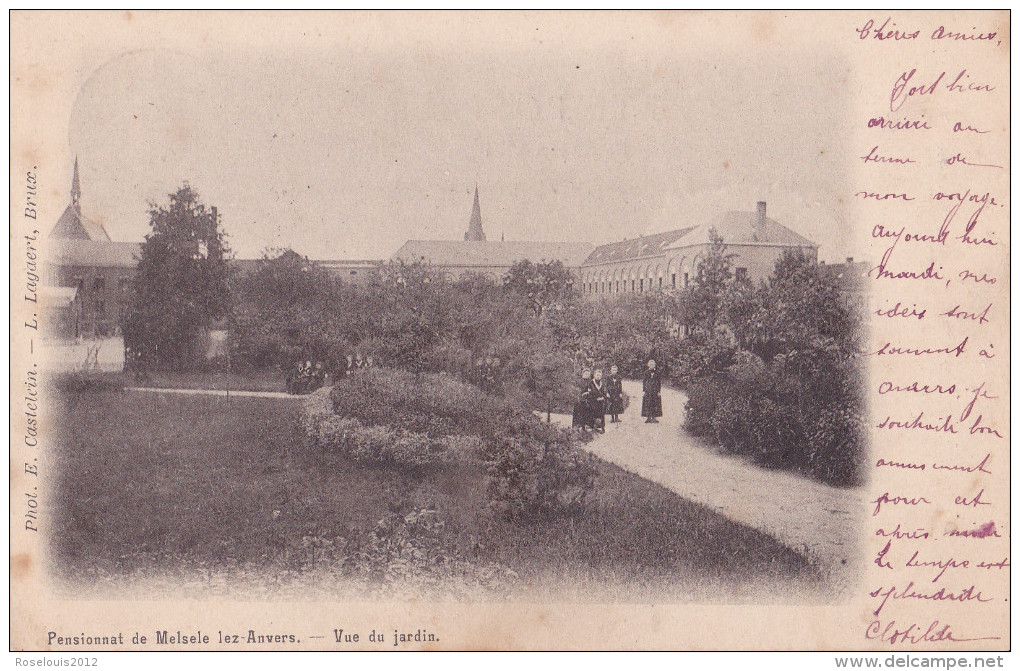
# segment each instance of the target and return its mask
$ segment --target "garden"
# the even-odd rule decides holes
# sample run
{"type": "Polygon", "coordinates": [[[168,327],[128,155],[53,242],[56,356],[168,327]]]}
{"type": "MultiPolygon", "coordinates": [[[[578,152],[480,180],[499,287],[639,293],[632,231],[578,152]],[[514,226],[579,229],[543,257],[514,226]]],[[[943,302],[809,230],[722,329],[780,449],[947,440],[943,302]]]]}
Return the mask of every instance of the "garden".
{"type": "Polygon", "coordinates": [[[351,285],[290,250],[271,252],[247,273],[230,273],[217,219],[187,187],[156,209],[123,327],[131,371],[56,380],[54,554],[70,582],[110,592],[156,581],[169,592],[279,594],[306,589],[351,597],[408,595],[488,599],[571,592],[584,598],[740,600],[756,589],[810,591],[820,578],[805,557],[760,534],[580,450],[577,436],[538,417],[568,410],[576,399],[581,367],[616,363],[624,375],[639,377],[649,356],[662,363],[666,379],[688,395],[684,429],[766,468],[786,468],[837,486],[859,484],[864,450],[859,319],[843,307],[836,286],[805,257],[788,253],[759,286],[735,275],[723,241],[716,237],[690,288],[593,301],[573,290],[571,273],[558,262],[520,262],[499,282],[472,274],[453,280],[422,264],[389,263],[371,282],[351,285]],[[149,386],[280,391],[296,361],[322,362],[329,385],[306,396],[192,396],[126,390],[142,374],[149,386]],[[208,362],[196,346],[216,323],[229,331],[228,354],[208,362]],[[375,368],[349,370],[343,363],[353,353],[374,358],[375,368]]]}
{"type": "MultiPolygon", "coordinates": [[[[431,425],[409,412],[410,421],[398,421],[410,400],[401,389],[405,373],[380,371],[351,385],[374,383],[373,405],[340,406],[357,418],[359,437],[343,438],[335,428],[318,427],[325,440],[309,437],[310,405],[329,403],[328,391],[315,400],[140,394],[110,388],[61,392],[54,419],[51,555],[70,595],[141,595],[151,598],[341,598],[412,598],[490,600],[554,598],[621,601],[760,600],[823,589],[808,560],[765,535],[742,526],[617,467],[578,454],[552,429],[491,398],[468,410],[451,408],[431,425]],[[375,441],[370,430],[419,436],[393,451],[391,441],[375,441]],[[532,452],[546,439],[560,452],[548,455],[532,452]],[[512,418],[512,430],[497,430],[500,414],[512,418]],[[540,474],[533,467],[552,458],[557,467],[540,474]]],[[[467,387],[439,375],[436,390],[467,387]]]]}

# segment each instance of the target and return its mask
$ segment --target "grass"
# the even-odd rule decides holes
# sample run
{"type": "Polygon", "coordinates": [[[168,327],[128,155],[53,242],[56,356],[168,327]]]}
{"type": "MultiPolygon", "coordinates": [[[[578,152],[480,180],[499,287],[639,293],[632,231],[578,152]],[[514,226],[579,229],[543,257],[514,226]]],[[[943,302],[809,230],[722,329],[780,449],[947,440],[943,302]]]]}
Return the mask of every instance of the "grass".
{"type": "Polygon", "coordinates": [[[286,391],[286,377],[279,371],[268,369],[248,372],[194,372],[186,373],[164,372],[150,372],[143,378],[136,377],[132,372],[114,372],[91,373],[85,377],[75,373],[63,373],[57,383],[64,388],[80,388],[85,386],[112,389],[130,387],[150,387],[166,389],[204,389],[248,391],[286,391]]]}
{"type": "MultiPolygon", "coordinates": [[[[183,396],[112,391],[60,393],[52,468],[56,470],[51,541],[57,569],[79,587],[112,588],[131,579],[167,580],[172,590],[205,588],[214,574],[237,582],[271,573],[277,589],[282,574],[309,581],[327,569],[308,548],[309,539],[358,539],[362,543],[387,515],[425,508],[439,510],[443,547],[473,564],[505,566],[517,576],[512,587],[497,598],[570,598],[618,601],[757,600],[764,584],[770,594],[820,589],[817,575],[806,559],[758,532],[736,524],[661,487],[605,463],[599,464],[596,498],[582,516],[527,524],[513,523],[486,513],[485,475],[471,465],[453,466],[416,474],[378,466],[367,466],[305,447],[295,426],[300,404],[284,400],[183,396]]],[[[337,591],[335,578],[315,588],[337,591]]]]}

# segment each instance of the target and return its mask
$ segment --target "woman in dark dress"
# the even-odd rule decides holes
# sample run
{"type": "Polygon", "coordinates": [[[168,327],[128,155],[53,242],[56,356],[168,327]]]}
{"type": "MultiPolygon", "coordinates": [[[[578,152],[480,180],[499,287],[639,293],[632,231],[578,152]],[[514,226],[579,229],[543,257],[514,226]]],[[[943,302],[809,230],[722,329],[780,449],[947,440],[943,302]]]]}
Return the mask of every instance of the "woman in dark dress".
{"type": "Polygon", "coordinates": [[[573,409],[572,426],[580,432],[584,432],[589,424],[588,411],[589,384],[591,380],[591,370],[585,369],[582,374],[581,385],[581,390],[578,400],[575,404],[573,409]]]}
{"type": "Polygon", "coordinates": [[[592,380],[588,385],[588,413],[589,423],[596,432],[605,433],[605,421],[607,394],[602,372],[600,369],[596,369],[593,374],[592,380]]]}
{"type": "Polygon", "coordinates": [[[622,379],[619,374],[618,367],[614,364],[610,369],[610,375],[606,381],[607,405],[607,410],[611,417],[611,423],[618,423],[620,420],[618,416],[624,412],[623,399],[622,379]]]}
{"type": "Polygon", "coordinates": [[[654,359],[650,359],[647,364],[647,370],[644,377],[643,384],[642,416],[646,418],[646,423],[658,423],[658,417],[662,417],[661,392],[661,379],[660,374],[656,369],[656,363],[654,359]]]}

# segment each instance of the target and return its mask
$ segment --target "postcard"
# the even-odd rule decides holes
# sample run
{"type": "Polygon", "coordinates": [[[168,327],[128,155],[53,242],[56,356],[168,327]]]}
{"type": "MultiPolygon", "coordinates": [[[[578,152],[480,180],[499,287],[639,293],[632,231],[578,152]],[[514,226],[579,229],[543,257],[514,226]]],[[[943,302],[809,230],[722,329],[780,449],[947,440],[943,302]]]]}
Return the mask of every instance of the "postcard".
{"type": "Polygon", "coordinates": [[[13,11],[11,18],[11,649],[17,651],[795,650],[899,653],[1001,651],[1010,649],[1009,11],[879,11],[851,12],[411,12],[13,11]]]}

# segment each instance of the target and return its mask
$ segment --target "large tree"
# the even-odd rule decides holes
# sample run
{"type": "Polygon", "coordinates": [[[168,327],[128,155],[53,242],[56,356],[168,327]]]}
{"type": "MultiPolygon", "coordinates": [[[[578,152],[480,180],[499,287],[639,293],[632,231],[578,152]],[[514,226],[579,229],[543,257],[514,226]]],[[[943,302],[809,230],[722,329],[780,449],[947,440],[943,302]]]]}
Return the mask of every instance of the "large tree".
{"type": "Polygon", "coordinates": [[[124,339],[132,365],[150,369],[181,370],[191,368],[203,361],[205,339],[212,324],[226,314],[229,302],[227,255],[229,251],[222,232],[217,211],[202,204],[197,193],[187,183],[170,196],[168,205],[150,204],[150,231],[141,247],[141,257],[133,284],[133,291],[123,326],[124,339]]]}
{"type": "Polygon", "coordinates": [[[535,263],[525,259],[514,264],[509,270],[504,278],[505,287],[524,296],[537,316],[541,316],[543,312],[551,307],[560,306],[571,299],[574,279],[570,270],[559,260],[548,262],[543,261],[535,263]]]}
{"type": "Polygon", "coordinates": [[[280,366],[290,368],[299,360],[313,359],[336,363],[338,358],[349,350],[349,322],[339,318],[343,303],[335,285],[339,283],[327,271],[290,249],[266,250],[254,269],[248,273],[237,273],[232,279],[232,295],[230,315],[231,352],[234,360],[245,366],[258,367],[280,366]]]}

